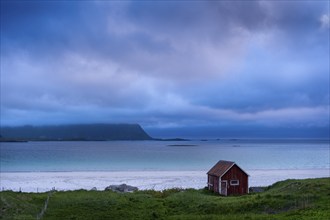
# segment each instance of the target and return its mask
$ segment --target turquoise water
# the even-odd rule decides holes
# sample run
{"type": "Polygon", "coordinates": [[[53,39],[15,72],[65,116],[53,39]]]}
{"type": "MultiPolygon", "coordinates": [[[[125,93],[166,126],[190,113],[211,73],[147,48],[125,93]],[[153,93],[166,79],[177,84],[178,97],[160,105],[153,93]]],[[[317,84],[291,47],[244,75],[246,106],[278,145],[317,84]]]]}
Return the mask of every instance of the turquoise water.
{"type": "Polygon", "coordinates": [[[1,172],[62,171],[102,171],[125,170],[203,170],[208,169],[220,159],[235,161],[242,167],[246,169],[328,169],[330,156],[329,147],[329,141],[314,140],[219,140],[215,141],[189,141],[185,142],[151,141],[120,141],[98,142],[37,142],[15,143],[1,143],[1,172]],[[196,145],[194,146],[168,146],[171,145],[181,145],[183,144],[196,145]]]}

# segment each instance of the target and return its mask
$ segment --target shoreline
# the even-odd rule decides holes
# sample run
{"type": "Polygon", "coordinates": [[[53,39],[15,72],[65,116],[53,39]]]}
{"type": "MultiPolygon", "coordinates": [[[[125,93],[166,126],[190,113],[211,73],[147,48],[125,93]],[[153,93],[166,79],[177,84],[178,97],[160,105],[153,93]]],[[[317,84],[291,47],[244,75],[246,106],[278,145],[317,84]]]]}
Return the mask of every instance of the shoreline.
{"type": "MultiPolygon", "coordinates": [[[[44,170],[28,171],[0,171],[0,176],[1,174],[12,173],[102,173],[129,172],[180,172],[206,172],[208,171],[204,169],[184,170],[179,170],[171,169],[167,170],[161,169],[147,169],[139,170],[141,169],[133,170],[135,169],[125,170],[121,170],[117,169],[119,170],[72,170],[66,171],[58,170],[42,171],[44,170]]],[[[329,168],[325,168],[321,167],[323,168],[305,168],[297,169],[293,168],[289,169],[284,168],[274,169],[247,169],[246,171],[256,172],[257,171],[309,171],[316,171],[329,170],[330,173],[330,166],[329,168]]]]}
{"type": "MultiPolygon", "coordinates": [[[[153,189],[157,191],[172,188],[193,188],[197,189],[206,187],[207,178],[206,171],[196,170],[188,171],[75,171],[35,172],[0,172],[0,191],[9,190],[27,192],[45,192],[53,189],[66,191],[82,189],[89,190],[95,187],[99,190],[104,190],[105,187],[115,184],[126,184],[138,187],[140,190],[153,189]]],[[[270,169],[264,170],[256,169],[254,170],[246,170],[249,175],[249,186],[267,186],[279,181],[289,179],[301,179],[325,177],[329,177],[329,169],[270,169]]]]}

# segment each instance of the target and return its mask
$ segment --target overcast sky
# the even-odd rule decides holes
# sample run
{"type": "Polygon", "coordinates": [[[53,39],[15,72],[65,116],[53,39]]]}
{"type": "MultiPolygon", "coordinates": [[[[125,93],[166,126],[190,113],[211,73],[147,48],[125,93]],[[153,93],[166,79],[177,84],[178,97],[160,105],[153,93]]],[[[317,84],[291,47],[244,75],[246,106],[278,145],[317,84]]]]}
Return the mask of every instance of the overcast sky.
{"type": "Polygon", "coordinates": [[[329,137],[329,1],[123,1],[15,1],[1,1],[1,125],[27,125],[90,123],[139,123],[153,136],[216,137],[230,136],[241,137],[329,137]]]}

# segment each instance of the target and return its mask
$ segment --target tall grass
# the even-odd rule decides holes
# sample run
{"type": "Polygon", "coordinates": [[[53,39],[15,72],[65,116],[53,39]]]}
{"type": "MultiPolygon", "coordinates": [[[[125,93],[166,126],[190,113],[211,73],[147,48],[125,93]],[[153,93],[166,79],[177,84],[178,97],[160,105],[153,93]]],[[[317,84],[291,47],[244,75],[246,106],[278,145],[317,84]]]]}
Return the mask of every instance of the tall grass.
{"type": "MultiPolygon", "coordinates": [[[[50,197],[48,207],[43,219],[156,219],[330,219],[330,209],[329,205],[330,197],[330,178],[318,178],[320,179],[290,180],[279,182],[267,188],[265,192],[252,194],[241,196],[221,197],[206,190],[182,189],[177,188],[161,191],[148,190],[131,193],[117,193],[109,191],[90,191],[80,190],[76,191],[56,192],[50,197]]],[[[47,194],[25,193],[1,192],[1,219],[35,219],[36,215],[44,204],[47,194]]]]}

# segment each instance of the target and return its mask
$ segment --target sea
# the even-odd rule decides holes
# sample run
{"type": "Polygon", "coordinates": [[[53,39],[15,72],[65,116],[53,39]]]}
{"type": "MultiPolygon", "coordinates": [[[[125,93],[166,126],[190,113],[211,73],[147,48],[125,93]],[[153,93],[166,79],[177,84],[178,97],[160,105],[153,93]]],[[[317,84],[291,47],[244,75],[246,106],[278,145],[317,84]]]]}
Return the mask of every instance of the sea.
{"type": "Polygon", "coordinates": [[[71,141],[15,142],[4,142],[0,143],[0,170],[2,173],[9,172],[60,172],[93,171],[178,171],[183,170],[190,171],[207,171],[219,160],[235,161],[239,166],[245,170],[283,170],[287,169],[296,170],[330,169],[330,157],[329,140],[307,139],[278,139],[274,140],[270,139],[218,139],[216,140],[165,141],[71,141]]]}

